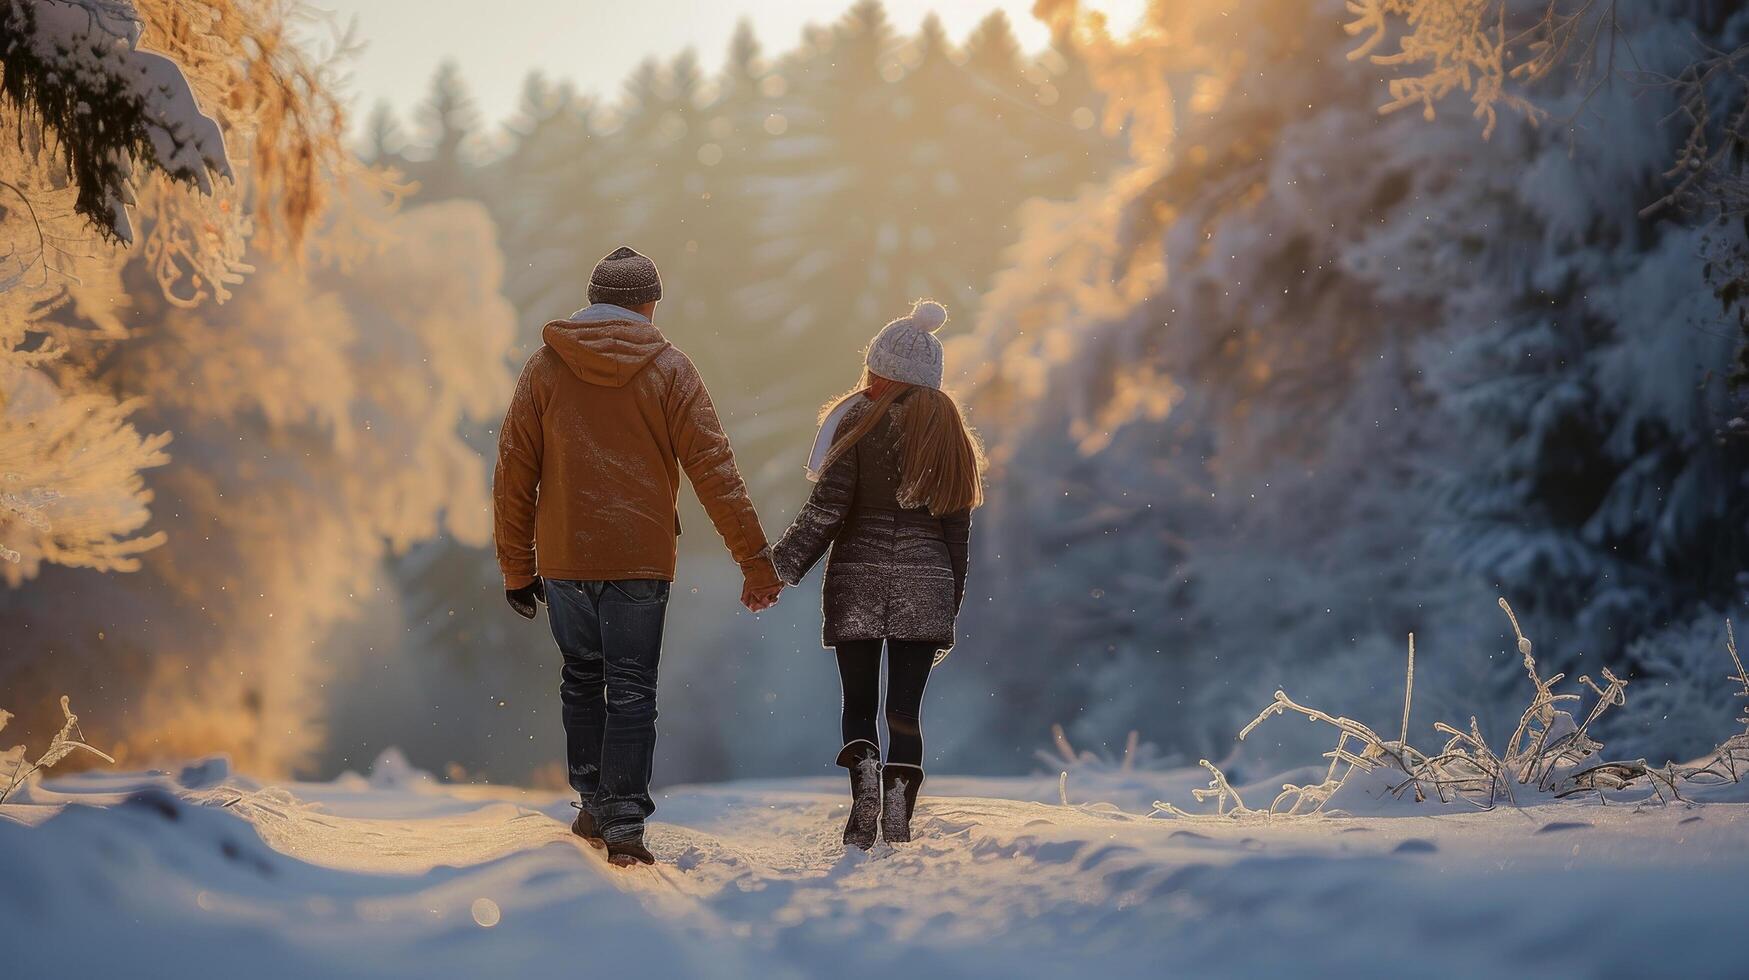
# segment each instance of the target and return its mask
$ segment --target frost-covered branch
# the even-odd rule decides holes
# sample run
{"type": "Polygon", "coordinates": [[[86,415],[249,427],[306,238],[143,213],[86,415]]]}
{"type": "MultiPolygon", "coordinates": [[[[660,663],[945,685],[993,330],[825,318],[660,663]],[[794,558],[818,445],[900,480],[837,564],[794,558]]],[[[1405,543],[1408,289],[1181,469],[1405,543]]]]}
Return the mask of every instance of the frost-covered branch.
{"type": "MultiPolygon", "coordinates": [[[[1614,0],[1346,0],[1353,19],[1344,28],[1362,41],[1347,55],[1402,72],[1387,82],[1390,99],[1379,107],[1382,114],[1417,105],[1433,120],[1436,104],[1455,92],[1468,92],[1475,116],[1483,121],[1483,139],[1494,133],[1498,106],[1513,109],[1534,124],[1549,114],[1527,94],[1531,86],[1558,72],[1570,72],[1575,84],[1564,102],[1572,126],[1598,89],[1620,77],[1642,94],[1661,92],[1672,107],[1658,123],[1679,133],[1682,141],[1662,175],[1665,191],[1639,211],[1642,218],[1679,211],[1703,218],[1740,218],[1749,214],[1749,67],[1749,43],[1725,50],[1696,39],[1690,62],[1673,74],[1640,66],[1640,59],[1619,39],[1625,15],[1614,0]],[[1397,50],[1376,54],[1394,37],[1397,50]],[[1618,46],[1630,55],[1617,65],[1618,46]]],[[[1749,263],[1739,254],[1708,259],[1708,278],[1718,283],[1727,308],[1749,288],[1749,263]]]]}
{"type": "MultiPolygon", "coordinates": [[[[1554,691],[1565,675],[1540,675],[1530,640],[1524,633],[1505,598],[1498,603],[1509,619],[1534,695],[1502,752],[1496,753],[1483,736],[1475,716],[1470,718],[1467,730],[1437,721],[1432,730],[1449,738],[1436,754],[1425,754],[1407,742],[1407,723],[1412,694],[1414,646],[1411,636],[1401,739],[1389,742],[1360,722],[1301,705],[1280,691],[1237,736],[1242,741],[1270,717],[1292,712],[1338,729],[1337,745],[1323,756],[1331,761],[1321,783],[1285,785],[1266,811],[1247,808],[1218,768],[1203,760],[1213,777],[1207,789],[1192,790],[1197,802],[1216,801],[1216,817],[1295,816],[1319,813],[1347,787],[1357,771],[1383,779],[1383,791],[1400,800],[1411,788],[1418,803],[1434,795],[1443,803],[1463,801],[1486,809],[1502,799],[1517,805],[1516,785],[1552,798],[1644,787],[1660,802],[1682,801],[1682,782],[1739,781],[1749,768],[1749,709],[1744,716],[1745,731],[1725,741],[1710,760],[1701,765],[1652,767],[1644,760],[1591,762],[1604,747],[1587,733],[1608,709],[1624,705],[1627,682],[1605,667],[1602,686],[1583,675],[1577,681],[1596,697],[1582,722],[1559,705],[1584,700],[1581,695],[1554,691]]],[[[1745,671],[1727,621],[1727,648],[1737,672],[1729,677],[1749,700],[1749,672],[1745,671]]],[[[1188,812],[1158,801],[1155,809],[1183,817],[1207,817],[1211,814],[1188,812]]]]}
{"type": "MultiPolygon", "coordinates": [[[[1208,787],[1192,790],[1193,797],[1200,803],[1212,799],[1216,801],[1216,816],[1235,817],[1265,815],[1263,811],[1259,811],[1246,806],[1239,794],[1229,783],[1225,774],[1206,758],[1198,763],[1212,775],[1208,787]]],[[[1156,810],[1182,817],[1199,816],[1184,811],[1169,803],[1157,801],[1153,804],[1156,810]]]]}
{"type": "Polygon", "coordinates": [[[1703,56],[1674,76],[1638,72],[1635,77],[1648,88],[1668,90],[1677,105],[1662,122],[1677,125],[1683,134],[1683,143],[1663,176],[1669,185],[1666,193],[1640,211],[1646,217],[1667,210],[1690,211],[1706,216],[1740,217],[1749,212],[1749,173],[1743,165],[1749,150],[1749,44],[1727,51],[1706,48],[1703,56]]]}
{"type": "Polygon", "coordinates": [[[1533,80],[1547,74],[1571,42],[1577,26],[1589,12],[1595,0],[1582,0],[1570,11],[1552,2],[1531,29],[1509,34],[1508,0],[1348,0],[1347,7],[1354,19],[1343,26],[1346,33],[1363,39],[1349,54],[1350,61],[1368,57],[1376,65],[1405,68],[1404,74],[1387,82],[1391,99],[1380,107],[1381,114],[1419,105],[1426,119],[1435,119],[1436,104],[1455,92],[1469,93],[1474,116],[1483,121],[1485,139],[1497,125],[1497,107],[1508,107],[1535,121],[1544,111],[1507,87],[1512,79],[1533,80]],[[1405,24],[1395,50],[1376,54],[1392,35],[1394,22],[1405,24]],[[1512,61],[1515,42],[1530,37],[1531,58],[1512,61]]]}
{"type": "MultiPolygon", "coordinates": [[[[70,711],[70,698],[64,695],[59,700],[65,721],[42,755],[33,763],[26,763],[25,746],[19,745],[0,753],[0,804],[4,804],[9,796],[37,772],[55,765],[75,752],[81,751],[95,756],[113,764],[115,759],[85,742],[83,734],[78,725],[78,716],[70,711]]],[[[9,712],[0,709],[0,730],[3,730],[12,716],[9,712]]]]}
{"type": "Polygon", "coordinates": [[[113,571],[136,570],[140,554],[163,543],[163,533],[140,534],[148,520],[150,498],[140,471],[167,463],[168,434],[143,434],[127,419],[136,406],[95,391],[66,392],[58,389],[52,376],[32,368],[10,368],[0,362],[0,560],[0,581],[15,585],[35,575],[44,563],[113,571]]]}

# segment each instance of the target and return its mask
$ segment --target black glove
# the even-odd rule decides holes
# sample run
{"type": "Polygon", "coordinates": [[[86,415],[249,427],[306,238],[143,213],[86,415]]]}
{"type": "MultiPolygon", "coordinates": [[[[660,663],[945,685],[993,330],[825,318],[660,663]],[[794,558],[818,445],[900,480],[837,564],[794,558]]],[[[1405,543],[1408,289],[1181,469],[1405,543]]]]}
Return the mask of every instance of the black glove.
{"type": "Polygon", "coordinates": [[[507,600],[516,613],[526,619],[535,619],[537,612],[537,601],[544,604],[546,600],[544,584],[541,578],[537,576],[527,585],[517,589],[506,590],[505,595],[507,600]]]}

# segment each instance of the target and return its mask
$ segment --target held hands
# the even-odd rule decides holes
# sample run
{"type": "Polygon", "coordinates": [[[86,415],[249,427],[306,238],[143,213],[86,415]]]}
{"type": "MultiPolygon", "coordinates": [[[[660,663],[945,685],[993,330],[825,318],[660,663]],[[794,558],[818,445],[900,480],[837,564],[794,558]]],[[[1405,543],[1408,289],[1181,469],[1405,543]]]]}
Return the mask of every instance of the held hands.
{"type": "Polygon", "coordinates": [[[774,605],[785,586],[767,552],[743,565],[744,582],[741,602],[750,612],[758,613],[774,605]]]}
{"type": "Polygon", "coordinates": [[[741,602],[751,612],[757,614],[774,605],[785,586],[771,557],[771,549],[767,548],[754,558],[742,564],[744,580],[741,602]]]}
{"type": "Polygon", "coordinates": [[[785,586],[780,582],[773,586],[761,587],[748,580],[744,585],[741,600],[742,604],[750,611],[756,613],[761,612],[776,604],[778,598],[785,586]]]}
{"type": "Polygon", "coordinates": [[[517,589],[507,589],[505,593],[508,602],[516,613],[522,617],[531,620],[535,618],[537,613],[537,602],[545,604],[546,600],[544,582],[537,575],[529,584],[517,589]]]}

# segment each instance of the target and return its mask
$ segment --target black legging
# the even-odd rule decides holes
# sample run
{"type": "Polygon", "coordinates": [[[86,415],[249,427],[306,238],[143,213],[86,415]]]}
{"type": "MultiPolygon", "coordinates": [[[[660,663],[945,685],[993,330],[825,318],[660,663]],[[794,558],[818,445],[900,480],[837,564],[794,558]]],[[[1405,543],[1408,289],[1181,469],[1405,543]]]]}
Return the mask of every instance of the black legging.
{"type": "MultiPolygon", "coordinates": [[[[887,639],[887,670],[886,718],[889,735],[887,762],[922,767],[923,751],[920,711],[924,691],[939,644],[887,639]]],[[[836,646],[843,695],[842,733],[845,744],[862,739],[878,745],[877,715],[879,710],[882,640],[844,642],[836,646]]]]}

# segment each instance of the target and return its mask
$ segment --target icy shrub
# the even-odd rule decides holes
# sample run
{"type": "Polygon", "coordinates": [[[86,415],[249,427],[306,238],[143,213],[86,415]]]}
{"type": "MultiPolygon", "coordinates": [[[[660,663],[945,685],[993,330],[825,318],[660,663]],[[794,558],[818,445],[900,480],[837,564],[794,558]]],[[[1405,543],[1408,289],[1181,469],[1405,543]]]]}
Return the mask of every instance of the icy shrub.
{"type": "MultiPolygon", "coordinates": [[[[86,743],[78,724],[78,717],[70,711],[70,699],[64,694],[59,700],[65,721],[45,752],[33,763],[26,763],[26,749],[22,744],[0,753],[0,804],[4,803],[16,789],[41,770],[51,767],[76,751],[84,751],[113,764],[115,759],[86,743]]],[[[12,716],[10,712],[0,710],[0,729],[3,729],[12,716]]]]}
{"type": "MultiPolygon", "coordinates": [[[[1200,764],[1212,774],[1207,788],[1192,791],[1198,803],[1215,802],[1215,816],[1228,817],[1352,813],[1361,808],[1387,807],[1399,802],[1464,802],[1487,809],[1502,799],[1515,805],[1532,798],[1558,798],[1643,788],[1660,802],[1682,799],[1681,786],[1740,782],[1749,766],[1749,703],[1738,721],[1747,726],[1694,765],[1651,767],[1644,758],[1627,761],[1603,761],[1596,723],[1612,708],[1624,706],[1626,682],[1605,667],[1602,686],[1583,674],[1576,681],[1593,696],[1589,708],[1580,713],[1585,694],[1556,691],[1566,674],[1541,675],[1530,639],[1525,635],[1505,598],[1498,602],[1510,621],[1524,669],[1535,692],[1506,742],[1490,745],[1473,715],[1464,729],[1439,721],[1432,728],[1448,740],[1435,752],[1424,752],[1408,742],[1414,683],[1414,636],[1410,635],[1399,738],[1391,740],[1359,722],[1296,703],[1282,690],[1238,735],[1242,741],[1270,717],[1291,712],[1336,728],[1339,734],[1322,782],[1285,785],[1265,809],[1249,806],[1239,797],[1220,768],[1204,759],[1200,764]]],[[[1729,676],[1737,698],[1749,700],[1749,681],[1727,620],[1725,642],[1735,673],[1729,676]]],[[[1184,818],[1210,814],[1187,812],[1169,803],[1155,802],[1156,809],[1184,818]]]]}

